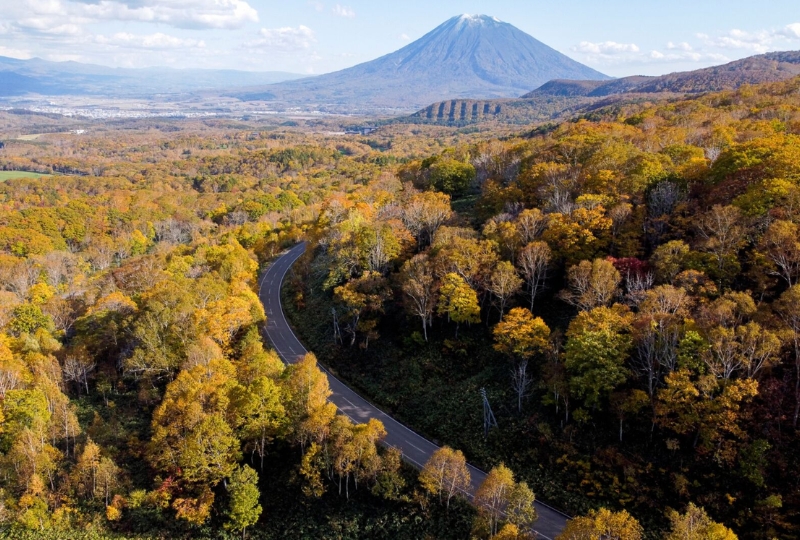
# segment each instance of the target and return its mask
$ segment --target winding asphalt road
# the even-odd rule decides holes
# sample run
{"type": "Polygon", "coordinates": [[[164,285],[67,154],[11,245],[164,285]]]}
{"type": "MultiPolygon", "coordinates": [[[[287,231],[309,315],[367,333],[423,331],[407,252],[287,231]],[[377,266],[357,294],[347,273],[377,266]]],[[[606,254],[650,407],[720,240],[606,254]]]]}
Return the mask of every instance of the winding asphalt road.
{"type": "MultiPolygon", "coordinates": [[[[405,459],[420,469],[439,447],[385,413],[367,401],[320,365],[320,369],[327,374],[332,394],[329,398],[341,412],[357,423],[364,423],[373,418],[380,420],[384,424],[387,434],[384,444],[400,449],[405,459]]],[[[305,252],[305,243],[300,243],[280,256],[262,275],[259,288],[259,297],[264,307],[267,317],[266,333],[272,345],[284,362],[294,363],[304,356],[307,352],[294,333],[285,317],[281,303],[281,287],[285,276],[293,264],[305,252]]],[[[564,528],[568,516],[536,500],[536,509],[539,517],[533,528],[539,537],[548,540],[554,539],[564,528]]],[[[471,498],[477,488],[486,477],[486,473],[469,465],[472,483],[468,495],[471,498]]]]}

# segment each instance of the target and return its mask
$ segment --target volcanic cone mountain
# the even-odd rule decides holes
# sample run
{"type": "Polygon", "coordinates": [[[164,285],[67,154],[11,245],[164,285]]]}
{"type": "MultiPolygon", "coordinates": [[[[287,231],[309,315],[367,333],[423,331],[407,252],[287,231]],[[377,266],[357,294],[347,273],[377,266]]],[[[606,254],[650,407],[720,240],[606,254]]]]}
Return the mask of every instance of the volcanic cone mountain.
{"type": "Polygon", "coordinates": [[[569,58],[509,24],[488,16],[462,15],[449,20],[416,41],[391,54],[341,71],[305,79],[272,85],[237,94],[240,99],[272,101],[291,106],[311,106],[324,110],[348,110],[415,109],[438,100],[466,97],[480,99],[516,97],[555,78],[607,80],[607,76],[569,58]]]}

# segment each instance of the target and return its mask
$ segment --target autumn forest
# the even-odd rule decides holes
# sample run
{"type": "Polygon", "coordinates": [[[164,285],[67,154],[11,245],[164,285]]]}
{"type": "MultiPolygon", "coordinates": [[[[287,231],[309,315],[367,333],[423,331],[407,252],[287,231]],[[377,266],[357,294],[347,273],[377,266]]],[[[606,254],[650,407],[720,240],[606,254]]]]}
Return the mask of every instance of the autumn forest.
{"type": "MultiPolygon", "coordinates": [[[[99,122],[80,137],[60,130],[51,117],[25,119],[53,126],[36,140],[8,140],[0,154],[0,361],[0,535],[11,538],[534,538],[537,499],[571,516],[559,539],[800,539],[800,145],[800,78],[698,96],[616,103],[566,121],[529,128],[386,125],[367,135],[333,133],[322,120],[283,124],[213,120],[99,122]],[[355,423],[329,403],[330,385],[317,360],[382,409],[442,447],[420,471],[385,441],[381,422],[355,423]],[[286,366],[262,334],[268,317],[258,296],[259,276],[280,253],[304,240],[308,249],[287,274],[281,302],[298,336],[312,354],[286,366]],[[472,500],[462,496],[470,484],[466,461],[489,473],[472,500]],[[482,388],[497,420],[485,432],[482,388]]],[[[21,121],[10,112],[2,112],[4,130],[21,121]]]]}

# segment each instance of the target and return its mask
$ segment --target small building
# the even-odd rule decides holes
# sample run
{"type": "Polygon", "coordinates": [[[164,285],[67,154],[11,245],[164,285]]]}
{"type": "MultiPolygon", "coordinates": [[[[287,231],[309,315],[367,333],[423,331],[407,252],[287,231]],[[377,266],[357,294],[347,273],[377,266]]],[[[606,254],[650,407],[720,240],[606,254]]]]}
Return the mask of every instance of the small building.
{"type": "Polygon", "coordinates": [[[366,136],[370,134],[378,129],[377,127],[365,126],[360,126],[358,127],[353,127],[346,129],[345,133],[349,135],[359,135],[366,136]]]}

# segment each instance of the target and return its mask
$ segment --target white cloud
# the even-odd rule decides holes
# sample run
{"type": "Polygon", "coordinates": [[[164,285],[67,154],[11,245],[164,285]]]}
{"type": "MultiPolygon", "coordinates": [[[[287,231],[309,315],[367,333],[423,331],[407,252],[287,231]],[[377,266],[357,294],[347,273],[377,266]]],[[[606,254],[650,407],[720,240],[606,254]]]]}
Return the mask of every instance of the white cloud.
{"type": "Polygon", "coordinates": [[[729,62],[730,58],[718,53],[698,52],[691,49],[687,50],[677,47],[670,48],[668,43],[667,49],[672,51],[667,53],[656,50],[652,50],[647,56],[646,61],[649,63],[688,63],[722,63],[729,62]]]}
{"type": "Polygon", "coordinates": [[[355,18],[356,14],[352,8],[348,6],[343,6],[337,3],[332,9],[333,13],[338,16],[348,18],[355,18]]]}
{"type": "MultiPolygon", "coordinates": [[[[662,50],[640,51],[638,46],[632,43],[621,43],[613,41],[598,42],[584,41],[571,48],[575,52],[584,54],[583,61],[600,68],[615,68],[619,71],[624,69],[623,74],[632,66],[653,66],[657,64],[671,64],[674,69],[696,69],[692,64],[702,67],[729,62],[736,58],[773,51],[797,48],[797,43],[800,39],[800,22],[788,24],[779,29],[746,31],[739,29],[735,29],[715,35],[700,33],[695,35],[696,41],[668,41],[662,50]]],[[[658,73],[657,69],[651,67],[648,71],[658,73]]]]}
{"type": "Polygon", "coordinates": [[[119,47],[162,50],[169,49],[204,48],[205,44],[203,40],[183,39],[161,33],[157,33],[148,35],[138,35],[127,33],[117,33],[111,36],[96,36],[95,40],[98,44],[119,47]]]}
{"type": "Polygon", "coordinates": [[[19,59],[30,59],[32,56],[30,51],[23,49],[15,48],[11,48],[3,46],[0,46],[0,56],[9,57],[19,59]]]}
{"type": "Polygon", "coordinates": [[[123,20],[164,23],[172,26],[186,28],[208,28],[227,29],[238,28],[249,22],[255,22],[259,20],[257,11],[244,0],[174,0],[167,2],[160,0],[101,0],[96,3],[84,4],[81,8],[76,10],[77,14],[94,19],[103,20],[123,20]]]}
{"type": "Polygon", "coordinates": [[[272,29],[262,28],[259,33],[259,38],[251,41],[245,44],[248,48],[270,49],[284,52],[288,52],[308,49],[317,41],[313,30],[303,25],[296,27],[285,27],[272,29]]]}
{"type": "Polygon", "coordinates": [[[320,12],[324,11],[325,7],[323,3],[319,1],[310,0],[306,3],[314,8],[317,12],[320,12]]]}
{"type": "Polygon", "coordinates": [[[730,60],[725,56],[714,52],[697,50],[687,42],[667,42],[665,51],[656,50],[642,51],[635,43],[622,43],[613,41],[597,42],[583,41],[571,49],[576,52],[585,53],[585,61],[590,64],[607,67],[615,66],[636,65],[704,63],[722,63],[730,60]]]}
{"type": "Polygon", "coordinates": [[[790,46],[790,42],[800,40],[800,23],[793,23],[777,30],[763,30],[752,32],[745,31],[738,29],[733,29],[726,33],[714,37],[707,34],[697,34],[697,38],[701,40],[706,46],[725,49],[750,51],[759,54],[781,49],[790,46]]]}
{"type": "Polygon", "coordinates": [[[41,29],[42,33],[53,35],[68,36],[77,36],[83,34],[83,29],[80,25],[74,24],[63,24],[53,27],[46,27],[41,29]]]}
{"type": "Polygon", "coordinates": [[[761,53],[769,51],[774,40],[774,35],[770,32],[764,31],[753,33],[747,32],[737,29],[733,29],[725,34],[713,37],[706,34],[697,34],[697,36],[706,46],[725,49],[741,49],[761,53]]]}
{"type": "Polygon", "coordinates": [[[669,50],[693,51],[693,48],[690,44],[686,42],[675,43],[671,42],[671,41],[667,43],[666,48],[669,50]]]}
{"type": "Polygon", "coordinates": [[[82,26],[94,22],[113,21],[128,21],[165,24],[173,27],[188,28],[237,29],[249,22],[258,22],[258,12],[245,0],[99,0],[95,1],[71,0],[18,0],[3,9],[3,18],[22,30],[31,30],[50,34],[56,28],[82,26]]]}
{"type": "Polygon", "coordinates": [[[409,41],[412,39],[407,34],[403,33],[398,36],[398,38],[402,41],[409,41]]]}
{"type": "Polygon", "coordinates": [[[800,39],[800,23],[794,23],[786,26],[783,31],[783,34],[791,39],[800,39]]]}
{"type": "Polygon", "coordinates": [[[625,53],[634,53],[639,52],[639,47],[635,44],[632,43],[628,44],[611,41],[599,42],[595,43],[587,41],[582,41],[577,47],[573,48],[574,51],[592,54],[607,55],[613,55],[625,53]]]}

